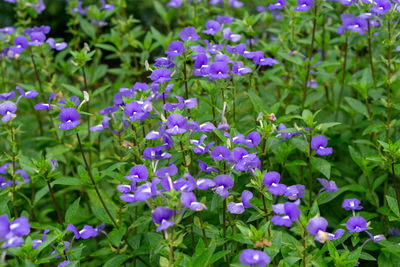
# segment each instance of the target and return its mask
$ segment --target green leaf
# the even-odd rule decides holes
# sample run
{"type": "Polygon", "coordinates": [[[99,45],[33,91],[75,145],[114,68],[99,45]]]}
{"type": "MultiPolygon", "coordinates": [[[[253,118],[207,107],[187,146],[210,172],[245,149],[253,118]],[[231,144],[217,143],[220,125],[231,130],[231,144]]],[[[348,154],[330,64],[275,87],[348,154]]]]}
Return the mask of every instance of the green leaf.
{"type": "Polygon", "coordinates": [[[67,223],[71,223],[71,221],[75,215],[78,209],[79,209],[80,197],[74,201],[68,208],[65,215],[65,222],[67,223]]]}
{"type": "Polygon", "coordinates": [[[83,97],[83,94],[81,90],[71,85],[65,84],[61,84],[63,87],[72,93],[74,93],[72,94],[79,97],[83,97]]]}
{"type": "Polygon", "coordinates": [[[107,261],[104,265],[104,267],[111,267],[120,266],[127,260],[132,256],[126,255],[116,255],[107,261]]]}
{"type": "Polygon", "coordinates": [[[369,115],[366,107],[363,103],[356,99],[349,97],[345,97],[346,102],[349,104],[352,109],[358,113],[363,115],[367,118],[369,118],[369,115]]]}
{"type": "Polygon", "coordinates": [[[397,200],[394,198],[390,196],[386,195],[386,197],[389,207],[398,218],[400,218],[400,212],[398,206],[397,200]]]}
{"type": "Polygon", "coordinates": [[[251,91],[249,91],[248,94],[249,97],[251,102],[252,102],[254,109],[257,113],[265,111],[264,110],[264,105],[262,99],[255,93],[251,91]]]}
{"type": "Polygon", "coordinates": [[[79,21],[80,27],[83,31],[85,33],[91,38],[94,39],[96,35],[96,30],[94,26],[90,23],[84,19],[80,17],[79,16],[79,21]]]}
{"type": "Polygon", "coordinates": [[[311,162],[314,168],[321,172],[324,175],[329,179],[330,178],[331,168],[331,164],[327,161],[323,159],[314,157],[315,158],[312,158],[311,162]]]}
{"type": "Polygon", "coordinates": [[[126,228],[125,225],[123,225],[119,228],[114,228],[109,234],[109,238],[112,244],[117,247],[119,246],[122,239],[126,232],[126,228]]]}

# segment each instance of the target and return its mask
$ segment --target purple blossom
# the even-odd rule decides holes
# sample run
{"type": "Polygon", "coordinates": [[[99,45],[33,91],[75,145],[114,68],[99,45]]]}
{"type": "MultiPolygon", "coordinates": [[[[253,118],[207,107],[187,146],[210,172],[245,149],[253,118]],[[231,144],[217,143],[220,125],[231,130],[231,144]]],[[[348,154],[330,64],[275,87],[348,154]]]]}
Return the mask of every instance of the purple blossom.
{"type": "Polygon", "coordinates": [[[310,219],[310,220],[307,225],[307,231],[308,231],[310,235],[317,235],[319,231],[321,231],[325,232],[328,225],[328,223],[326,219],[322,217],[317,217],[310,219]]]}
{"type": "Polygon", "coordinates": [[[163,83],[171,80],[171,73],[168,69],[162,68],[161,69],[157,69],[152,72],[151,77],[150,77],[153,82],[158,83],[163,83]]]}
{"type": "Polygon", "coordinates": [[[43,44],[46,39],[46,38],[45,34],[41,31],[35,31],[30,33],[29,34],[30,40],[29,45],[32,46],[38,46],[43,44]]]}
{"type": "Polygon", "coordinates": [[[68,45],[66,42],[55,43],[57,42],[52,38],[49,38],[46,40],[46,44],[47,42],[53,50],[54,49],[58,51],[64,50],[68,45]]]}
{"type": "Polygon", "coordinates": [[[174,215],[174,211],[171,209],[165,207],[159,206],[161,207],[157,207],[152,213],[152,218],[153,222],[159,225],[157,228],[157,232],[159,232],[163,230],[165,230],[171,226],[176,224],[175,222],[169,221],[173,216],[174,215]]]}
{"type": "Polygon", "coordinates": [[[149,117],[149,115],[150,113],[143,110],[144,105],[138,102],[138,101],[134,101],[127,104],[126,105],[124,109],[124,114],[128,117],[130,121],[142,121],[149,117]]]}
{"type": "Polygon", "coordinates": [[[44,231],[41,239],[38,239],[32,240],[32,248],[35,249],[46,240],[46,234],[50,232],[48,229],[45,229],[44,231]]]}
{"type": "Polygon", "coordinates": [[[268,264],[270,263],[270,259],[268,255],[265,252],[251,249],[245,249],[240,255],[240,260],[241,264],[245,265],[256,266],[264,267],[268,264]]]}
{"type": "Polygon", "coordinates": [[[136,182],[139,182],[147,180],[148,176],[148,171],[146,166],[144,165],[136,165],[130,169],[130,174],[129,176],[125,176],[125,178],[136,182]]]}
{"type": "Polygon", "coordinates": [[[50,95],[48,103],[44,103],[42,102],[38,104],[37,104],[34,106],[35,110],[45,110],[43,109],[50,110],[52,108],[51,101],[55,96],[56,98],[56,94],[54,93],[50,95]]]}
{"type": "Polygon", "coordinates": [[[169,158],[171,157],[171,154],[168,153],[163,151],[165,148],[164,146],[159,146],[155,147],[146,147],[143,152],[143,159],[148,159],[146,160],[155,159],[159,160],[169,158]]]}
{"type": "Polygon", "coordinates": [[[186,129],[187,119],[181,115],[179,114],[172,114],[168,117],[167,122],[168,130],[167,128],[166,132],[173,135],[180,134],[181,134],[187,131],[186,129]]]}
{"type": "Polygon", "coordinates": [[[164,52],[170,57],[175,57],[180,55],[184,53],[185,52],[185,48],[183,43],[180,41],[172,41],[168,46],[168,51],[164,52]]]}
{"type": "Polygon", "coordinates": [[[323,156],[330,155],[332,152],[332,147],[326,147],[328,143],[328,142],[325,136],[321,135],[316,135],[318,136],[314,136],[311,140],[311,148],[319,155],[323,156]]]}
{"type": "Polygon", "coordinates": [[[297,5],[294,9],[296,11],[304,12],[307,11],[313,6],[314,2],[313,0],[297,0],[298,7],[297,5]]]}
{"type": "Polygon", "coordinates": [[[199,165],[200,170],[207,173],[216,172],[214,173],[219,173],[219,170],[215,168],[211,167],[208,167],[207,163],[204,162],[198,159],[199,165]]]}
{"type": "Polygon", "coordinates": [[[360,232],[365,231],[368,229],[367,226],[367,222],[363,217],[359,216],[353,216],[355,217],[351,217],[346,223],[346,227],[349,231],[349,233],[360,232]]]}
{"type": "Polygon", "coordinates": [[[192,192],[182,192],[181,195],[181,202],[183,206],[188,208],[194,211],[200,211],[206,209],[208,208],[202,203],[200,202],[197,202],[197,199],[194,193],[192,192]]]}
{"type": "Polygon", "coordinates": [[[17,36],[14,38],[14,42],[15,46],[11,46],[9,49],[9,52],[13,54],[12,55],[18,54],[24,51],[28,46],[28,41],[26,37],[24,36],[17,36]]]}
{"type": "Polygon", "coordinates": [[[264,174],[264,177],[262,182],[265,187],[269,189],[268,190],[271,194],[276,195],[281,195],[285,194],[286,190],[286,186],[283,184],[279,184],[280,179],[280,175],[278,172],[272,171],[264,174]]]}
{"type": "Polygon", "coordinates": [[[287,0],[276,0],[278,1],[274,4],[270,4],[268,7],[270,10],[283,9],[284,5],[285,7],[286,1],[287,0]]]}
{"type": "Polygon", "coordinates": [[[214,178],[215,188],[211,189],[214,191],[222,197],[228,197],[229,195],[228,189],[230,189],[234,186],[234,182],[230,176],[228,175],[222,174],[220,175],[219,175],[214,178]]]}
{"type": "Polygon", "coordinates": [[[31,91],[25,92],[20,86],[16,86],[16,88],[20,93],[22,97],[27,98],[29,99],[34,98],[37,96],[38,96],[38,92],[34,90],[29,90],[31,91]]]}
{"type": "Polygon", "coordinates": [[[211,157],[215,160],[220,161],[224,159],[227,160],[229,160],[231,156],[231,153],[227,147],[223,146],[216,146],[211,152],[211,157]]]}
{"type": "Polygon", "coordinates": [[[68,130],[76,127],[79,123],[81,118],[79,112],[74,108],[64,108],[66,109],[62,109],[59,115],[59,119],[62,123],[58,125],[61,130],[68,130]]]}
{"type": "Polygon", "coordinates": [[[171,1],[167,3],[167,6],[170,7],[177,8],[181,6],[182,4],[182,0],[169,0],[171,1]]]}
{"type": "Polygon", "coordinates": [[[343,203],[342,205],[345,210],[360,210],[364,207],[360,206],[360,202],[361,203],[358,199],[354,198],[352,199],[344,199],[343,203]]]}
{"type": "Polygon", "coordinates": [[[13,91],[12,91],[5,93],[1,93],[0,96],[0,100],[6,100],[13,99],[15,96],[15,92],[13,91]]]}
{"type": "Polygon", "coordinates": [[[225,79],[229,77],[229,66],[227,62],[215,62],[211,64],[210,65],[209,70],[209,74],[212,79],[225,79]]]}
{"type": "Polygon", "coordinates": [[[105,129],[109,128],[109,122],[111,119],[110,117],[106,116],[104,116],[101,124],[96,125],[90,128],[90,131],[103,131],[105,129]]]}
{"type": "Polygon", "coordinates": [[[234,18],[229,16],[223,16],[217,15],[217,17],[216,18],[219,23],[226,24],[231,24],[234,20],[234,18]]]}
{"type": "Polygon", "coordinates": [[[329,181],[323,178],[317,178],[317,179],[321,184],[325,190],[329,193],[330,193],[334,192],[338,190],[338,188],[335,183],[334,181],[329,181]]]}
{"type": "Polygon", "coordinates": [[[285,194],[284,193],[285,198],[290,199],[288,200],[293,200],[293,201],[298,199],[299,198],[303,198],[305,194],[305,186],[300,184],[296,184],[298,185],[294,185],[287,187],[285,194]]]}
{"type": "Polygon", "coordinates": [[[206,30],[203,30],[203,34],[204,33],[208,35],[214,35],[220,30],[221,26],[217,21],[213,20],[208,20],[206,24],[206,30]]]}
{"type": "Polygon", "coordinates": [[[9,221],[7,214],[3,214],[0,218],[0,239],[3,243],[2,246],[3,248],[14,247],[18,247],[23,244],[24,241],[22,237],[28,235],[30,232],[30,225],[28,219],[24,217],[20,217],[16,219],[12,222],[9,221]]]}
{"type": "Polygon", "coordinates": [[[374,1],[374,5],[370,10],[370,12],[374,14],[381,15],[387,14],[388,10],[389,12],[392,6],[392,3],[388,0],[376,0],[374,1]]]}
{"type": "Polygon", "coordinates": [[[187,27],[183,29],[182,30],[179,35],[180,39],[184,41],[196,41],[200,39],[200,37],[197,33],[195,28],[193,27],[187,27]]]}
{"type": "Polygon", "coordinates": [[[6,101],[0,104],[0,115],[4,116],[2,117],[2,121],[4,122],[7,122],[14,119],[16,116],[15,112],[17,111],[17,105],[14,103],[10,101],[6,101]]]}

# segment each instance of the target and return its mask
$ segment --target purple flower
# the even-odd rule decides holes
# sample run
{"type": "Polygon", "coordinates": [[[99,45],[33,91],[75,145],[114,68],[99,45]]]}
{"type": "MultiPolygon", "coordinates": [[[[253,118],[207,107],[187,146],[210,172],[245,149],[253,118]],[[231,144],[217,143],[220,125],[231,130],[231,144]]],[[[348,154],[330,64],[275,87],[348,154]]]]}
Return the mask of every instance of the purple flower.
{"type": "Polygon", "coordinates": [[[314,2],[313,0],[297,0],[298,6],[297,5],[294,9],[295,11],[299,11],[303,12],[307,11],[313,6],[314,2]]]}
{"type": "Polygon", "coordinates": [[[134,181],[139,182],[147,180],[148,176],[148,171],[145,165],[136,165],[130,169],[130,174],[129,176],[125,176],[125,178],[134,181]]]}
{"type": "Polygon", "coordinates": [[[228,197],[229,195],[228,189],[230,189],[234,186],[234,182],[230,176],[223,174],[221,175],[219,175],[214,178],[215,188],[211,189],[214,191],[222,197],[228,197]]]}
{"type": "Polygon", "coordinates": [[[164,146],[159,146],[155,147],[146,147],[143,152],[143,159],[148,159],[146,160],[155,159],[159,160],[169,158],[171,157],[171,154],[168,153],[163,151],[165,148],[164,146]]]}
{"type": "Polygon", "coordinates": [[[26,37],[24,36],[17,36],[14,38],[14,42],[15,46],[11,46],[9,50],[14,54],[18,54],[24,51],[28,46],[28,41],[26,37]]]}
{"type": "Polygon", "coordinates": [[[299,202],[295,203],[289,202],[285,202],[287,203],[282,203],[274,205],[272,205],[273,211],[277,214],[283,215],[285,216],[274,215],[271,219],[271,220],[275,225],[279,225],[289,227],[291,226],[293,221],[297,221],[300,215],[300,211],[298,208],[299,202]]]}
{"type": "Polygon", "coordinates": [[[15,93],[14,91],[10,91],[10,92],[0,94],[0,100],[6,100],[13,99],[15,97],[15,93]]]}
{"type": "Polygon", "coordinates": [[[163,83],[171,80],[171,73],[168,69],[162,68],[161,69],[157,69],[152,72],[151,77],[150,77],[153,82],[158,83],[163,83]]]}
{"type": "Polygon", "coordinates": [[[42,110],[47,109],[45,110],[50,110],[52,106],[51,104],[51,100],[57,95],[54,93],[50,95],[48,103],[44,103],[42,102],[38,104],[37,104],[34,106],[35,110],[42,110]]]}
{"type": "Polygon", "coordinates": [[[105,10],[111,10],[115,9],[115,6],[111,4],[108,4],[104,1],[106,0],[100,0],[100,1],[102,5],[102,9],[105,10]]]}
{"type": "Polygon", "coordinates": [[[187,27],[183,29],[182,30],[179,35],[180,39],[184,41],[196,41],[200,39],[200,37],[197,33],[195,28],[193,27],[187,27]]]}
{"type": "Polygon", "coordinates": [[[335,183],[334,181],[329,181],[323,178],[317,178],[317,179],[321,184],[325,190],[329,193],[330,193],[334,192],[338,190],[338,188],[335,183]]]}
{"type": "Polygon", "coordinates": [[[253,193],[247,190],[244,190],[242,193],[241,198],[241,202],[239,203],[232,202],[228,204],[228,211],[232,214],[239,214],[243,213],[245,208],[249,208],[253,206],[249,201],[253,196],[253,193]]]}
{"type": "Polygon", "coordinates": [[[361,203],[358,199],[354,198],[352,199],[346,199],[344,200],[342,205],[345,210],[360,210],[364,207],[360,206],[360,202],[361,203]]]}
{"type": "Polygon", "coordinates": [[[229,77],[229,66],[227,62],[222,62],[218,61],[220,62],[215,62],[211,64],[210,65],[209,70],[209,74],[212,79],[225,79],[229,77]]]}
{"type": "Polygon", "coordinates": [[[38,92],[34,90],[33,90],[26,92],[19,86],[16,86],[16,88],[20,93],[22,97],[27,98],[29,99],[34,98],[37,96],[38,96],[38,92]]]}
{"type": "Polygon", "coordinates": [[[208,35],[213,35],[217,33],[220,30],[221,26],[217,21],[213,20],[208,20],[206,24],[206,30],[205,30],[202,32],[208,35]]]}
{"type": "Polygon", "coordinates": [[[69,45],[65,42],[56,43],[54,39],[53,38],[49,38],[46,40],[46,44],[47,42],[53,50],[54,49],[58,51],[64,50],[64,49],[69,45]]]}
{"type": "Polygon", "coordinates": [[[211,152],[211,157],[215,160],[220,161],[224,159],[227,160],[229,160],[231,156],[231,153],[227,147],[223,146],[216,146],[211,152]]]}
{"type": "Polygon", "coordinates": [[[231,24],[234,20],[234,18],[229,16],[223,16],[217,15],[217,17],[216,18],[219,23],[227,24],[231,24]]]}
{"type": "Polygon", "coordinates": [[[181,115],[179,114],[172,114],[168,117],[167,122],[168,130],[167,128],[166,132],[173,135],[180,134],[181,134],[187,131],[186,129],[187,119],[181,115]]]}
{"type": "Polygon", "coordinates": [[[199,165],[200,170],[207,173],[216,172],[214,173],[219,173],[219,170],[215,168],[209,167],[208,166],[206,163],[198,159],[199,165]]]}
{"type": "Polygon", "coordinates": [[[103,222],[102,224],[94,228],[93,227],[85,224],[81,231],[78,231],[76,227],[72,224],[70,224],[68,225],[66,230],[68,231],[72,231],[74,234],[74,238],[77,239],[88,239],[92,237],[95,237],[104,229],[105,225],[103,222]]]}
{"type": "Polygon", "coordinates": [[[321,231],[325,232],[326,229],[328,225],[328,223],[326,219],[322,217],[316,217],[311,219],[307,225],[307,229],[310,235],[317,235],[319,231],[321,231]]]}
{"type": "Polygon", "coordinates": [[[68,130],[76,127],[79,123],[81,118],[79,112],[74,108],[64,108],[66,109],[62,109],[59,115],[59,119],[62,123],[58,125],[60,129],[64,130],[68,130]]]}
{"type": "Polygon", "coordinates": [[[332,147],[326,147],[328,143],[328,142],[325,136],[321,135],[316,135],[318,136],[314,136],[311,141],[311,148],[319,155],[323,156],[330,155],[332,152],[332,147]]]}
{"type": "Polygon", "coordinates": [[[182,0],[170,0],[169,4],[168,2],[167,5],[169,7],[177,8],[180,7],[182,4],[182,0]]]}
{"type": "Polygon", "coordinates": [[[169,44],[168,49],[169,50],[165,52],[168,56],[173,57],[179,56],[185,52],[185,48],[183,43],[180,41],[173,41],[169,44]]]}
{"type": "Polygon", "coordinates": [[[284,193],[285,198],[290,199],[288,200],[293,200],[293,201],[298,199],[299,198],[303,198],[305,194],[305,186],[300,184],[296,184],[298,185],[294,185],[287,187],[285,194],[284,193]]]}
{"type": "Polygon", "coordinates": [[[126,105],[124,109],[124,114],[128,117],[130,121],[142,121],[149,117],[149,115],[150,113],[143,110],[144,105],[138,102],[138,101],[134,101],[127,104],[126,105]]]}
{"type": "Polygon", "coordinates": [[[345,232],[345,230],[343,229],[337,229],[334,234],[328,233],[328,239],[331,241],[336,240],[341,238],[345,232]]]}
{"type": "Polygon", "coordinates": [[[7,122],[14,119],[16,116],[15,112],[17,111],[17,105],[14,103],[10,101],[6,101],[0,104],[0,115],[4,116],[2,117],[2,121],[4,122],[7,122]]]}
{"type": "Polygon", "coordinates": [[[346,227],[349,231],[349,233],[359,232],[366,231],[367,229],[367,222],[363,217],[359,216],[354,216],[356,217],[351,217],[346,223],[346,227]]]}
{"type": "Polygon", "coordinates": [[[0,216],[0,239],[3,243],[2,248],[14,247],[18,247],[23,244],[24,240],[23,240],[22,236],[28,235],[30,232],[30,225],[28,219],[24,217],[20,217],[16,219],[12,222],[9,222],[8,215],[4,214],[5,215],[0,216]]]}
{"type": "Polygon", "coordinates": [[[40,31],[34,31],[29,34],[31,42],[30,40],[29,45],[32,46],[38,46],[43,44],[46,39],[46,37],[44,33],[40,31]]]}
{"type": "Polygon", "coordinates": [[[378,14],[386,14],[389,10],[390,12],[391,6],[392,8],[392,3],[388,0],[375,0],[374,3],[374,8],[373,6],[370,10],[371,13],[378,14]]]}
{"type": "Polygon", "coordinates": [[[262,182],[265,187],[267,187],[269,192],[274,195],[281,195],[285,194],[286,190],[286,186],[283,184],[279,184],[280,179],[280,175],[278,172],[272,171],[264,174],[264,177],[262,182]]]}
{"type": "Polygon", "coordinates": [[[42,239],[38,239],[32,240],[32,248],[35,249],[46,240],[46,234],[50,232],[48,229],[45,229],[42,236],[42,239]]]}
{"type": "Polygon", "coordinates": [[[210,147],[214,144],[214,142],[210,142],[208,145],[204,146],[203,143],[203,142],[207,136],[206,135],[202,135],[199,140],[197,140],[191,139],[190,142],[191,144],[196,146],[197,147],[193,148],[193,152],[197,154],[203,154],[209,151],[210,147]]]}
{"type": "Polygon", "coordinates": [[[176,222],[169,221],[173,216],[174,215],[174,211],[171,209],[165,207],[159,206],[161,207],[157,207],[152,213],[152,218],[153,222],[159,225],[157,228],[157,232],[164,230],[165,230],[171,226],[176,224],[174,223],[176,222]]]}
{"type": "Polygon", "coordinates": [[[278,1],[274,4],[271,4],[267,7],[271,10],[279,9],[279,10],[283,8],[285,6],[286,2],[286,0],[276,0],[278,1]]]}
{"type": "Polygon", "coordinates": [[[233,34],[231,29],[228,27],[223,30],[223,38],[227,40],[229,40],[233,42],[237,42],[241,39],[241,35],[239,34],[233,34]]]}
{"type": "Polygon", "coordinates": [[[104,116],[101,124],[96,125],[90,128],[90,131],[103,131],[105,129],[109,128],[109,120],[111,120],[111,118],[107,116],[104,116]]]}
{"type": "Polygon", "coordinates": [[[200,202],[197,202],[197,199],[194,193],[192,192],[182,192],[181,195],[181,202],[183,206],[189,208],[194,211],[200,211],[206,209],[208,208],[202,203],[200,202]]]}
{"type": "Polygon", "coordinates": [[[251,249],[245,249],[240,255],[240,260],[241,264],[245,265],[256,266],[264,267],[268,264],[270,263],[270,259],[268,255],[265,252],[251,249]]]}

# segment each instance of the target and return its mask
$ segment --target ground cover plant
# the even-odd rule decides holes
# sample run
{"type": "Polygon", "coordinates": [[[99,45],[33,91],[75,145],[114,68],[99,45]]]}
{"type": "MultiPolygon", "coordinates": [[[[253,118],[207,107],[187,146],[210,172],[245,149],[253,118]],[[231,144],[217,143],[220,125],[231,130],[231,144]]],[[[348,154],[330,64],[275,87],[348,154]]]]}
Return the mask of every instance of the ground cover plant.
{"type": "Polygon", "coordinates": [[[2,266],[360,266],[400,266],[400,197],[397,183],[400,172],[399,110],[399,37],[400,5],[394,0],[345,0],[335,1],[310,0],[286,1],[190,0],[152,1],[105,0],[82,1],[5,0],[1,2],[0,49],[1,90],[0,97],[1,133],[0,178],[0,261],[2,266]]]}

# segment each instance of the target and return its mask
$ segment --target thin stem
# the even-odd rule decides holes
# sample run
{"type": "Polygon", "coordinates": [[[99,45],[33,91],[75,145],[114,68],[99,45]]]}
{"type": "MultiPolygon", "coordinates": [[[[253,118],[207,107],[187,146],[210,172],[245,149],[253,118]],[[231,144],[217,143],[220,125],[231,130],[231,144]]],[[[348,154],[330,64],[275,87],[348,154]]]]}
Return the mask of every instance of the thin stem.
{"type": "Polygon", "coordinates": [[[44,92],[43,90],[41,81],[36,62],[35,62],[33,54],[31,48],[28,50],[30,51],[30,55],[32,63],[34,67],[35,75],[39,85],[39,87],[41,98],[44,104],[45,102],[46,104],[46,98],[45,100],[44,92]]]}
{"type": "Polygon", "coordinates": [[[368,48],[369,58],[371,73],[373,81],[374,87],[375,89],[376,87],[376,82],[374,66],[373,62],[372,49],[372,36],[370,24],[370,22],[368,19],[368,48]]]}
{"type": "Polygon", "coordinates": [[[304,231],[303,236],[303,266],[305,267],[307,266],[306,259],[306,252],[307,254],[306,247],[307,243],[306,242],[306,238],[307,234],[305,229],[304,231]]]}
{"type": "Polygon", "coordinates": [[[78,140],[79,146],[81,153],[83,159],[90,179],[92,183],[102,205],[115,227],[117,227],[117,224],[109,211],[99,191],[95,181],[92,175],[91,170],[87,162],[82,146],[79,134],[77,132],[76,135],[78,140]]]}
{"type": "Polygon", "coordinates": [[[18,216],[18,214],[16,206],[16,185],[15,176],[16,168],[16,164],[15,145],[16,147],[15,138],[15,134],[13,126],[10,127],[11,137],[11,141],[12,159],[12,198],[14,214],[15,218],[19,217],[18,216]]]}
{"type": "MultiPolygon", "coordinates": [[[[263,206],[263,210],[265,214],[266,223],[267,222],[269,221],[269,218],[266,206],[265,198],[263,194],[262,193],[261,191],[260,193],[262,197],[263,206]]],[[[271,236],[271,230],[269,225],[268,227],[268,238],[272,237],[271,236]]]]}
{"type": "Polygon", "coordinates": [[[53,190],[50,183],[47,179],[47,177],[44,178],[47,180],[47,183],[52,200],[55,207],[59,223],[62,227],[64,229],[63,219],[62,218],[61,213],[59,209],[58,205],[55,198],[53,190]]]}
{"type": "Polygon", "coordinates": [[[379,207],[379,205],[375,196],[373,193],[373,192],[369,178],[367,174],[365,174],[366,179],[368,187],[371,197],[372,198],[374,203],[377,208],[379,207]]]}
{"type": "Polygon", "coordinates": [[[400,198],[398,189],[397,184],[397,182],[395,174],[394,164],[394,160],[392,158],[391,166],[393,182],[395,189],[396,194],[396,198],[399,210],[400,212],[400,198]]]}
{"type": "Polygon", "coordinates": [[[312,162],[311,164],[312,151],[311,146],[312,132],[310,132],[309,140],[308,155],[308,165],[309,175],[308,179],[309,195],[309,208],[311,208],[313,202],[312,197],[312,189],[313,185],[312,174],[312,162]]]}
{"type": "Polygon", "coordinates": [[[31,204],[29,212],[29,219],[31,220],[33,216],[34,211],[33,210],[34,205],[35,191],[35,184],[34,179],[31,179],[32,188],[31,191],[31,204]]]}
{"type": "Polygon", "coordinates": [[[185,168],[186,168],[188,167],[186,159],[185,152],[183,146],[182,141],[180,141],[180,147],[182,151],[182,155],[185,168]]]}
{"type": "Polygon", "coordinates": [[[314,14],[313,23],[312,36],[308,59],[306,67],[306,74],[303,88],[302,107],[303,110],[305,102],[307,95],[307,89],[308,81],[310,74],[311,60],[313,53],[315,38],[316,26],[317,22],[318,6],[318,1],[315,1],[314,8],[314,14]]]}
{"type": "Polygon", "coordinates": [[[390,82],[391,76],[391,29],[390,18],[389,16],[388,25],[388,36],[389,40],[388,45],[388,56],[387,75],[387,84],[386,88],[387,104],[387,112],[386,131],[386,144],[389,140],[390,123],[391,119],[391,86],[390,82]]]}
{"type": "Polygon", "coordinates": [[[193,215],[190,215],[190,219],[191,227],[190,225],[191,231],[191,238],[192,250],[194,254],[195,252],[195,243],[194,238],[193,223],[193,215]]]}
{"type": "Polygon", "coordinates": [[[184,69],[183,73],[184,77],[185,91],[185,99],[188,99],[189,98],[188,93],[188,89],[187,74],[187,70],[186,55],[186,51],[184,54],[184,69]]]}
{"type": "Polygon", "coordinates": [[[342,74],[341,87],[340,91],[337,105],[336,110],[335,120],[339,119],[338,118],[340,107],[342,101],[344,90],[345,83],[346,69],[347,62],[348,44],[348,38],[346,34],[345,38],[344,47],[344,59],[342,69],[342,74]]]}
{"type": "Polygon", "coordinates": [[[207,237],[206,235],[204,226],[202,217],[201,212],[198,212],[199,218],[199,220],[203,236],[206,248],[208,248],[208,242],[207,237]]]}
{"type": "MultiPolygon", "coordinates": [[[[89,147],[88,151],[89,155],[89,166],[93,165],[92,164],[92,155],[90,147],[91,141],[90,142],[91,138],[90,123],[90,116],[88,116],[87,121],[87,131],[89,147]]],[[[88,87],[86,75],[85,69],[86,68],[82,67],[82,73],[84,81],[84,85],[85,91],[89,93],[88,90],[89,90],[88,87]]],[[[86,110],[89,114],[90,112],[90,106],[89,101],[87,103],[86,110]]]]}

